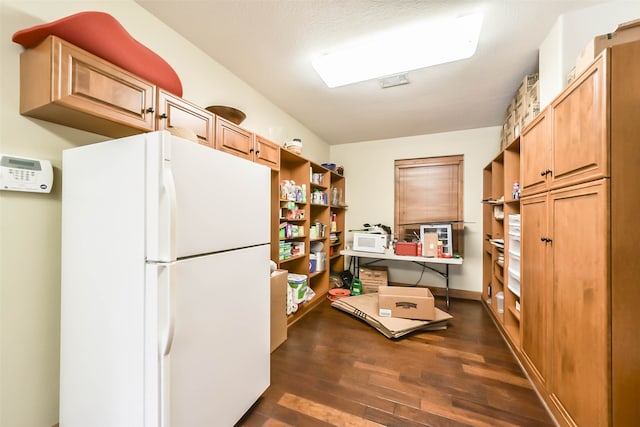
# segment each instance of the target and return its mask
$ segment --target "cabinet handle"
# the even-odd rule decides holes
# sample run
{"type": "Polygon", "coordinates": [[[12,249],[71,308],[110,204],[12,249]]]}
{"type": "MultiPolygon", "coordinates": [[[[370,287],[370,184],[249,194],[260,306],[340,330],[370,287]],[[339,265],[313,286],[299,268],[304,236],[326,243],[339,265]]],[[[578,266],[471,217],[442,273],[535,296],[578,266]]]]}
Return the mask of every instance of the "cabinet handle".
{"type": "Polygon", "coordinates": [[[254,154],[258,155],[260,152],[260,150],[256,150],[256,153],[254,154]]]}
{"type": "Polygon", "coordinates": [[[541,176],[545,176],[549,174],[552,174],[552,171],[549,169],[547,169],[541,172],[541,176]]]}
{"type": "Polygon", "coordinates": [[[167,119],[168,117],[166,113],[162,113],[159,117],[162,119],[167,119]]]}
{"type": "Polygon", "coordinates": [[[254,148],[252,148],[248,151],[251,153],[253,153],[255,151],[254,148]]]}
{"type": "Polygon", "coordinates": [[[150,107],[146,109],[146,112],[149,113],[153,113],[155,111],[153,107],[150,107]]]}
{"type": "Polygon", "coordinates": [[[543,242],[546,242],[548,240],[544,237],[542,237],[539,239],[543,242]]]}

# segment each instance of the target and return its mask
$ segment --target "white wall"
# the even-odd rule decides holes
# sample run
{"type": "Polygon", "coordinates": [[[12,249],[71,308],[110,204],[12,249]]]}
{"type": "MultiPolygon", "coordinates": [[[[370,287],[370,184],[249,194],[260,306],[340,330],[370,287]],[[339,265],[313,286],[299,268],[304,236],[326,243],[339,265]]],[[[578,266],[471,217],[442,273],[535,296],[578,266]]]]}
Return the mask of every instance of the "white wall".
{"type": "MultiPolygon", "coordinates": [[[[465,221],[464,262],[462,266],[451,266],[450,271],[450,288],[480,292],[482,288],[482,188],[483,169],[499,152],[500,126],[479,129],[385,140],[331,146],[331,161],[345,167],[346,187],[346,202],[349,206],[346,217],[346,230],[359,229],[365,223],[375,224],[380,223],[394,227],[394,160],[405,159],[464,154],[464,217],[465,221]]],[[[420,277],[421,267],[411,263],[381,263],[377,265],[388,265],[390,269],[390,281],[403,283],[416,283],[420,277]]],[[[443,279],[426,270],[419,284],[444,287],[443,279]]],[[[352,233],[347,233],[347,241],[352,240],[352,233]]]]}
{"type": "Polygon", "coordinates": [[[58,19],[76,12],[91,10],[105,11],[115,16],[134,37],[164,58],[178,72],[184,87],[184,98],[204,107],[210,105],[234,105],[247,113],[247,119],[241,126],[268,137],[269,127],[283,127],[286,131],[284,137],[298,136],[303,139],[305,156],[319,163],[329,157],[329,146],[303,126],[163,24],[131,0],[93,1],[16,1],[0,0],[0,152],[4,153],[50,159],[55,169],[54,186],[51,194],[0,192],[0,427],[49,427],[58,421],[59,331],[60,305],[60,263],[61,153],[63,149],[107,139],[100,136],[19,115],[19,57],[22,47],[10,41],[12,34],[18,30],[58,19]]]}
{"type": "Polygon", "coordinates": [[[542,109],[549,104],[566,86],[566,77],[575,64],[577,56],[590,40],[597,35],[613,32],[619,24],[640,18],[640,0],[624,0],[608,2],[582,9],[560,16],[540,47],[539,51],[540,93],[540,105],[542,109]]]}

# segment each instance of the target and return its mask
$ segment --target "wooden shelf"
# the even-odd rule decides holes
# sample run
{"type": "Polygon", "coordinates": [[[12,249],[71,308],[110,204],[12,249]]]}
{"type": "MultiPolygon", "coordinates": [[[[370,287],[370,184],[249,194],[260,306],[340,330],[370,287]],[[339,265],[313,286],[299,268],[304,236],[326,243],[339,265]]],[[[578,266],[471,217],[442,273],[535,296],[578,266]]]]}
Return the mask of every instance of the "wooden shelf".
{"type": "Polygon", "coordinates": [[[299,259],[305,258],[307,254],[302,254],[300,255],[296,255],[289,258],[283,260],[279,260],[280,265],[281,264],[285,264],[299,259]]]}
{"type": "Polygon", "coordinates": [[[513,307],[509,306],[507,309],[514,317],[519,323],[520,321],[520,312],[515,309],[515,307],[513,307]]]}
{"type": "Polygon", "coordinates": [[[272,175],[272,203],[277,205],[275,210],[277,217],[272,219],[273,232],[278,231],[279,223],[286,222],[304,226],[304,232],[308,235],[289,238],[272,238],[271,252],[273,257],[279,257],[279,241],[292,241],[305,242],[306,254],[290,258],[286,260],[278,261],[278,267],[292,273],[306,275],[308,279],[308,286],[316,293],[312,300],[300,305],[296,312],[288,316],[288,324],[291,324],[307,313],[317,304],[325,298],[329,288],[329,271],[342,271],[344,267],[344,257],[338,254],[343,247],[342,237],[338,243],[330,243],[330,227],[332,215],[335,214],[337,231],[332,233],[340,233],[344,230],[346,206],[342,205],[334,206],[327,203],[311,203],[311,196],[314,190],[325,192],[330,197],[331,188],[338,188],[344,198],[346,181],[343,176],[333,173],[324,167],[288,150],[281,148],[280,159],[280,168],[277,174],[272,175]],[[323,251],[327,253],[325,270],[309,274],[309,265],[310,259],[309,250],[312,243],[317,246],[323,245],[323,251]],[[296,185],[305,188],[305,201],[289,200],[280,196],[280,184],[283,180],[294,181],[296,185]],[[279,217],[278,211],[280,203],[291,202],[296,204],[298,208],[305,211],[305,219],[291,220],[279,217]],[[316,221],[326,225],[325,237],[310,237],[310,228],[316,221]],[[333,247],[334,256],[327,255],[333,247]],[[310,182],[313,176],[316,183],[310,182]]]}
{"type": "Polygon", "coordinates": [[[306,239],[306,236],[295,236],[297,237],[279,238],[280,241],[298,241],[306,239]]]}

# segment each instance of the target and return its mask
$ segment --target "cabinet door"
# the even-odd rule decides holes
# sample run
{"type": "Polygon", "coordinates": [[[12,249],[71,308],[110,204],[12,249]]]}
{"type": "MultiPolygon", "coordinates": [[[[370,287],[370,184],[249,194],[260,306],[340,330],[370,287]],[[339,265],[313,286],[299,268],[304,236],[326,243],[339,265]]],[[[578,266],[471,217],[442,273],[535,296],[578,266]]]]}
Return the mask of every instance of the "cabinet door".
{"type": "Polygon", "coordinates": [[[280,147],[279,145],[264,138],[256,134],[255,139],[255,162],[268,166],[274,170],[279,170],[280,166],[280,147]]]}
{"type": "Polygon", "coordinates": [[[210,112],[162,90],[158,90],[158,96],[157,119],[157,130],[173,128],[185,128],[191,130],[195,133],[199,143],[214,148],[214,128],[215,116],[210,112]]]}
{"type": "Polygon", "coordinates": [[[112,137],[120,137],[154,130],[155,86],[102,59],[97,57],[54,36],[50,36],[34,48],[24,51],[21,56],[21,99],[20,112],[26,115],[112,137]]]}
{"type": "Polygon", "coordinates": [[[551,188],[558,188],[603,177],[608,176],[608,146],[606,106],[607,96],[607,81],[609,77],[605,69],[606,62],[601,59],[593,64],[575,83],[570,90],[566,91],[552,103],[553,113],[553,146],[551,164],[551,188]]]}
{"type": "Polygon", "coordinates": [[[552,314],[551,387],[552,398],[564,414],[579,426],[610,426],[610,327],[610,299],[608,281],[609,261],[607,255],[609,251],[608,235],[609,221],[607,206],[608,202],[608,181],[602,180],[550,192],[550,206],[553,284],[552,314]]]}
{"type": "Polygon", "coordinates": [[[254,158],[253,137],[252,133],[242,128],[223,118],[216,116],[216,129],[215,148],[222,151],[253,161],[254,158]]]}
{"type": "Polygon", "coordinates": [[[551,301],[547,256],[549,245],[546,241],[549,235],[547,231],[547,224],[548,208],[546,192],[544,195],[525,198],[521,199],[521,304],[522,326],[522,350],[528,362],[534,369],[538,381],[545,384],[548,376],[549,324],[549,312],[551,301]]]}
{"type": "Polygon", "coordinates": [[[521,195],[525,196],[541,192],[547,189],[548,161],[551,144],[550,139],[551,111],[545,108],[524,131],[521,137],[520,153],[521,163],[521,195]]]}

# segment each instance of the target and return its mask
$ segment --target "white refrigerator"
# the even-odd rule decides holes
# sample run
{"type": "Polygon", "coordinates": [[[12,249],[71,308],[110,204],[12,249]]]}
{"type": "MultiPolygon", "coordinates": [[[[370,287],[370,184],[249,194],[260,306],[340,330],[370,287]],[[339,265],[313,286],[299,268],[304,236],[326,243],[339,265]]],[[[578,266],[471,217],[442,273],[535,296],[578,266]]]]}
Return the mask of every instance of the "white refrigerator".
{"type": "Polygon", "coordinates": [[[270,385],[269,297],[270,171],[267,167],[159,131],[70,149],[63,151],[60,394],[60,425],[64,427],[166,427],[233,426],[270,385]]]}

